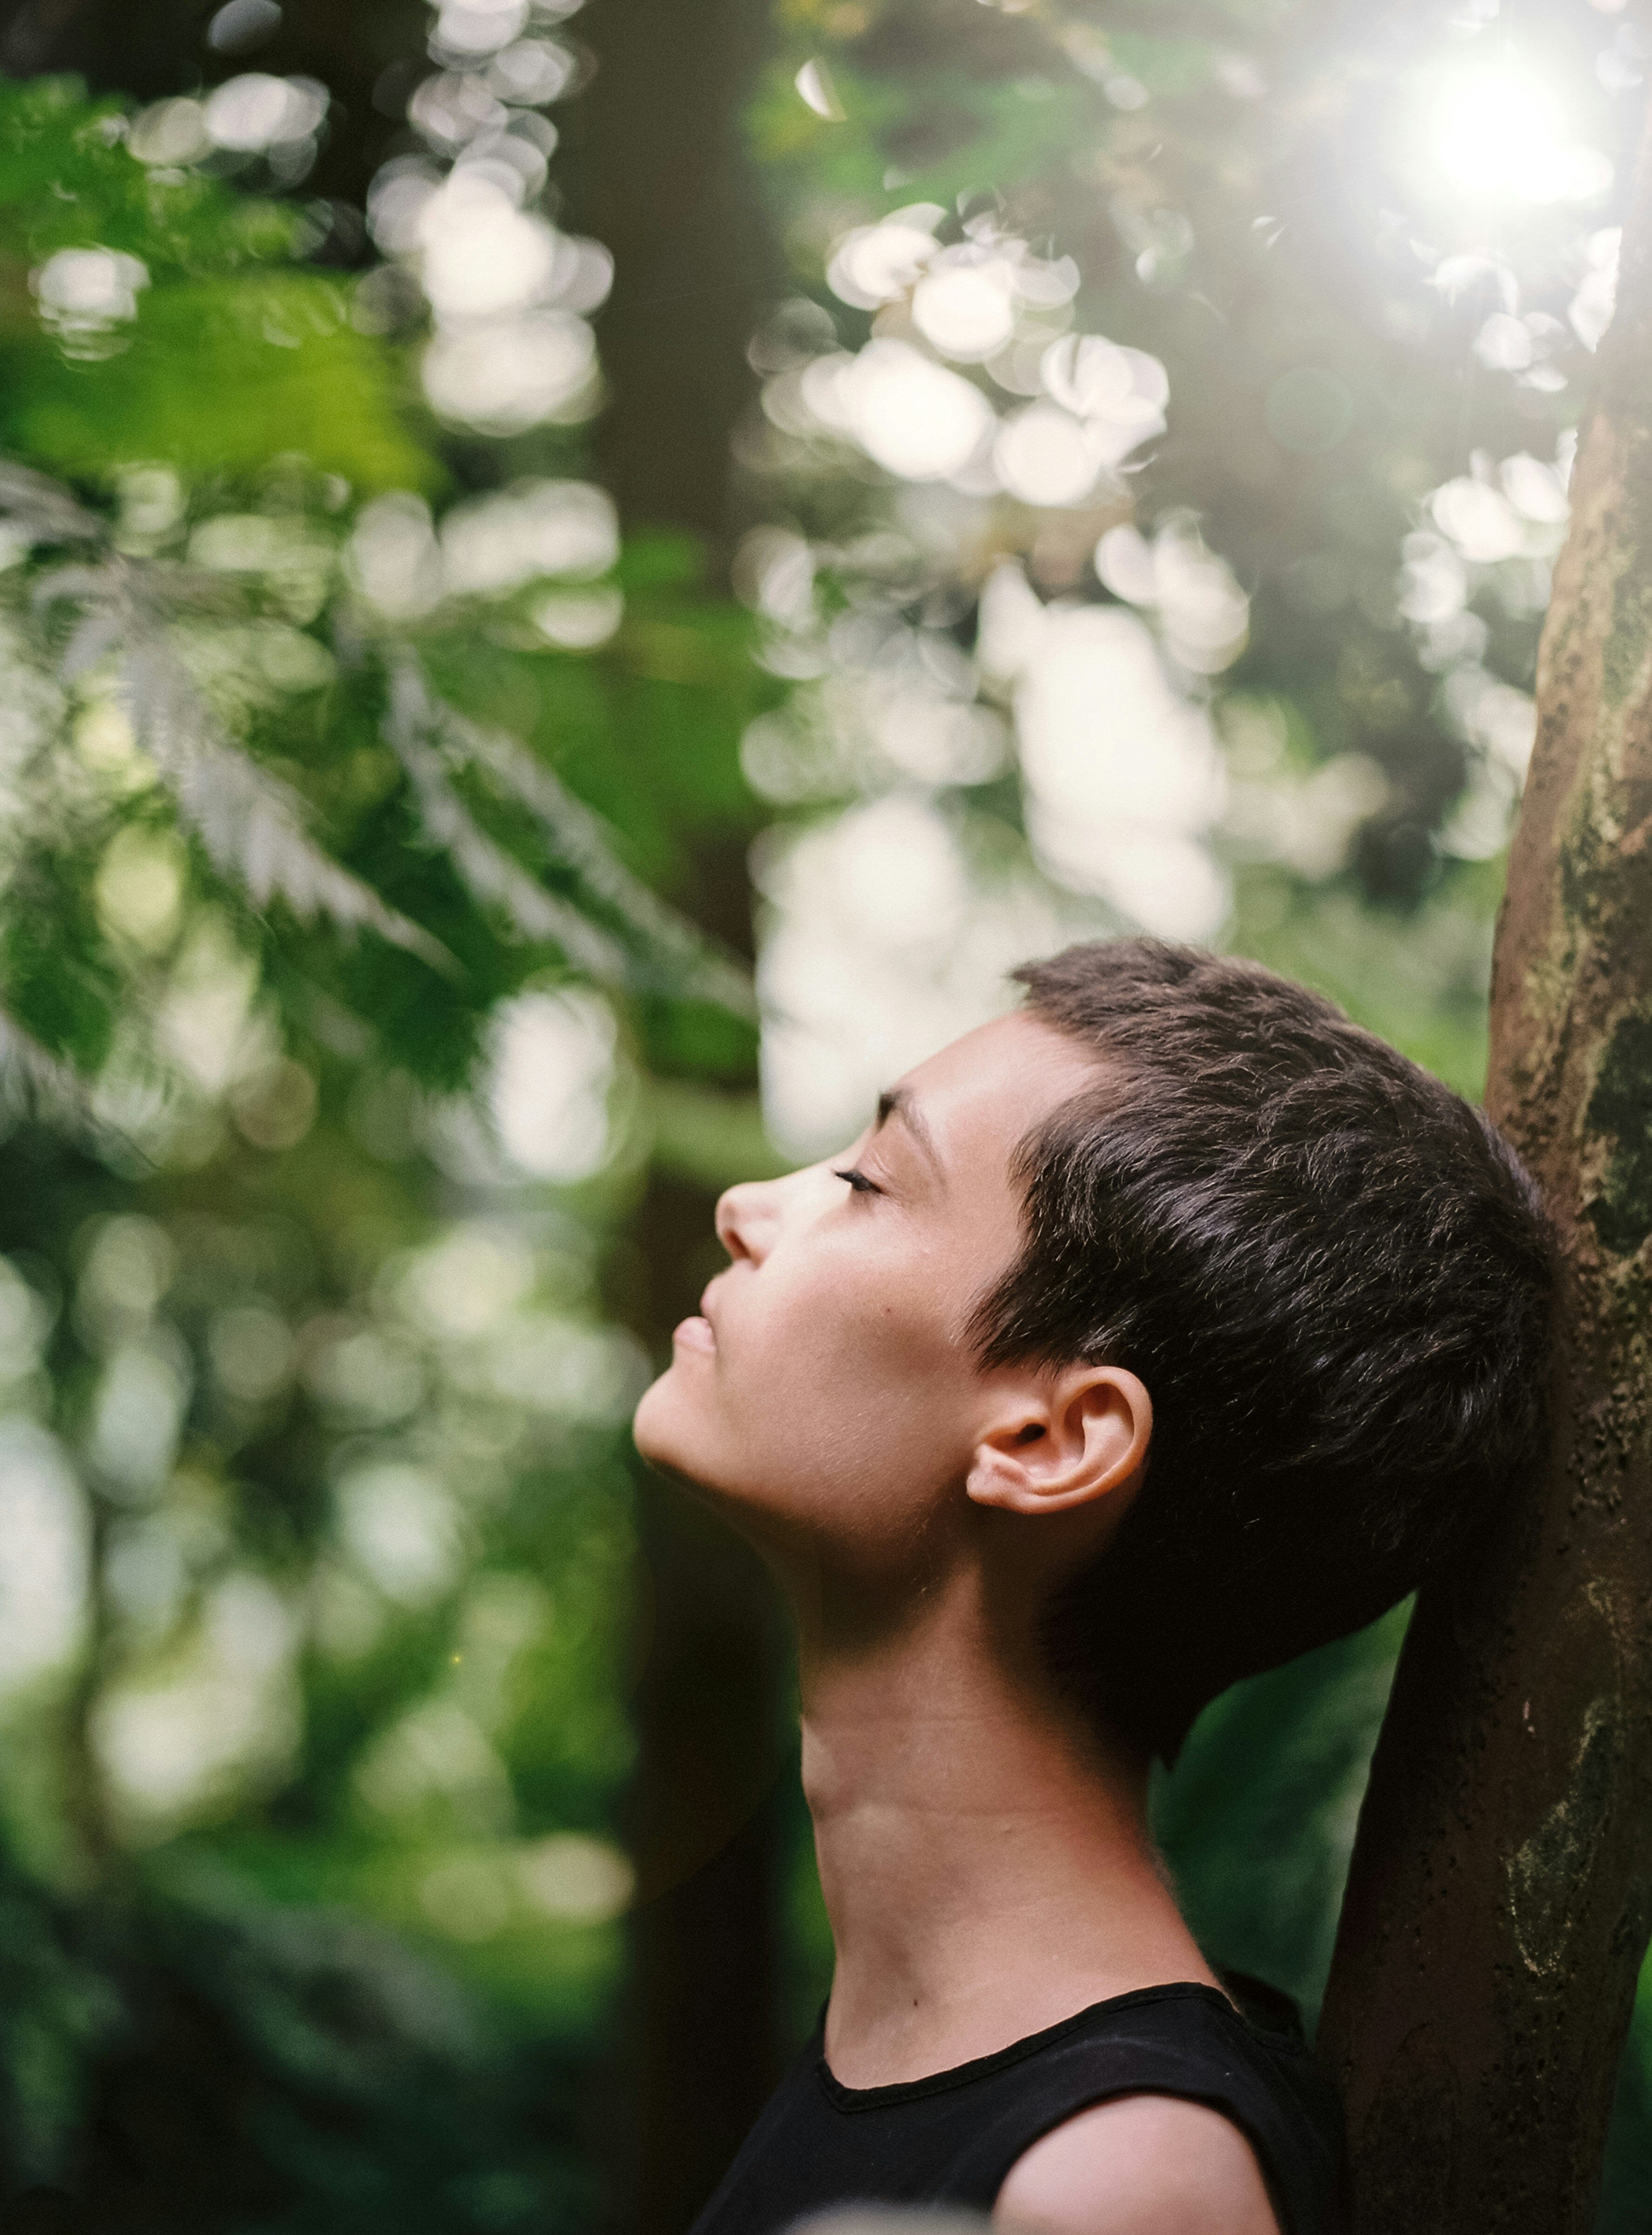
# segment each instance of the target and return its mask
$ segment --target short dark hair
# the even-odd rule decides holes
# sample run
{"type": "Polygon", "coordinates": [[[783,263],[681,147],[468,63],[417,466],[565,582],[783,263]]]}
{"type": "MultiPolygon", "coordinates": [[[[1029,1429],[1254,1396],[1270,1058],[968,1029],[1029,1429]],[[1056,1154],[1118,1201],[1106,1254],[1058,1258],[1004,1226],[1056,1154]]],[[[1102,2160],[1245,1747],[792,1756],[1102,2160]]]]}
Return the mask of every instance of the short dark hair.
{"type": "Polygon", "coordinates": [[[1017,1153],[1025,1234],[1019,1258],[976,1308],[973,1331],[984,1365],[1108,1360],[1138,1373],[1155,1403],[1155,1431],[1144,1486],[1106,1551],[1063,1586],[1047,1616],[1046,1644],[1060,1679],[1115,1736],[1171,1760],[1196,1712],[1227,1685],[1370,1622],[1449,1559],[1537,1459],[1544,1442],[1552,1274],[1550,1241],[1534,1183],[1485,1114],[1314,993],[1253,964],[1144,937],[1078,946],[1017,972],[1031,1015],[1097,1054],[1098,1078],[1030,1133],[1017,1153]]]}

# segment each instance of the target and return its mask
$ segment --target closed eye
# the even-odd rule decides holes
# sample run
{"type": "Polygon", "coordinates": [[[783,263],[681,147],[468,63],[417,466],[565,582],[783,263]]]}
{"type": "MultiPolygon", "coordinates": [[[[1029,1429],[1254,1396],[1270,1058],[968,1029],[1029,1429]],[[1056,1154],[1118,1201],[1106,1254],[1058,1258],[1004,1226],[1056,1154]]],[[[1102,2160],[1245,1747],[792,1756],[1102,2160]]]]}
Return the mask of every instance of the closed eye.
{"type": "Polygon", "coordinates": [[[853,1192],[858,1194],[881,1195],[883,1191],[856,1167],[834,1170],[833,1176],[846,1183],[853,1192]]]}

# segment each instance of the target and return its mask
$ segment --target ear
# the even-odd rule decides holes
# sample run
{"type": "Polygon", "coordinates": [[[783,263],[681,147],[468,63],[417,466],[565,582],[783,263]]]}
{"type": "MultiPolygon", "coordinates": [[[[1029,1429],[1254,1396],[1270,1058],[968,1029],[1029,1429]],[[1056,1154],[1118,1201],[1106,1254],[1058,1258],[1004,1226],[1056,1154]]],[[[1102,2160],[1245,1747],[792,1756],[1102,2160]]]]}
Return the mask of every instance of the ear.
{"type": "Polygon", "coordinates": [[[975,1445],[965,1489],[978,1504],[1027,1515],[1069,1511],[1095,1504],[1116,1491],[1134,1489],[1147,1457],[1152,1430],[1152,1404],[1145,1386],[1134,1373],[1114,1367],[1083,1367],[1018,1380],[1006,1393],[975,1445]]]}

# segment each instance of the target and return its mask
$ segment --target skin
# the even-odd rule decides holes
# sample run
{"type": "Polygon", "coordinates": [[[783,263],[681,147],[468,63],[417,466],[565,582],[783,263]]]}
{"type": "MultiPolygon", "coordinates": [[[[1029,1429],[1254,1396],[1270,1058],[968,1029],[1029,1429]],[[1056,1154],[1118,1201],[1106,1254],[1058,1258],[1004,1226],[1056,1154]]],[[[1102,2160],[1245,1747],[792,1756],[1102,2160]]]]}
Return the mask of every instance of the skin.
{"type": "MultiPolygon", "coordinates": [[[[993,2052],[1111,1996],[1167,1981],[1216,1982],[1178,1912],[1146,1826],[1146,1765],[1103,1746],[1048,1682],[1036,1643],[1039,1614],[1062,1576],[1105,1545],[1140,1485],[1152,1432],[1151,1397],[1134,1374],[1106,1365],[980,1369],[966,1333],[974,1305],[1019,1254],[1022,1209],[1011,1164],[1019,1141],[1057,1107],[1103,1079],[1090,1053],[1031,1018],[1015,1014],[966,1036],[906,1075],[847,1157],[729,1190],[718,1205],[717,1229],[731,1261],[676,1334],[672,1367],[643,1397],[635,1426],[643,1457],[711,1499],[764,1553],[789,1592],[799,1632],[803,1779],[837,1956],[825,2034],[830,2068],[854,2088],[913,2080],[993,2052]]],[[[999,2221],[1077,2235],[1278,2235],[1264,2183],[1248,2141],[1220,2114],[1178,2099],[1139,2095],[1092,2107],[1043,2138],[1014,2166],[998,2199],[999,2221]]]]}

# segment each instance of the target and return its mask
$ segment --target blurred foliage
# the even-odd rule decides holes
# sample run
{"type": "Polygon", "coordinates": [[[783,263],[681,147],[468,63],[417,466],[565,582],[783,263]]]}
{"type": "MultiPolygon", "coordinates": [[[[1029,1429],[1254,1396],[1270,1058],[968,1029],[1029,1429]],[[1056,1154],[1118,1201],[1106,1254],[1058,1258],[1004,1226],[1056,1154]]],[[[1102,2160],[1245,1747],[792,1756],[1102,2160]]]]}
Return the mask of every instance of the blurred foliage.
{"type": "MultiPolygon", "coordinates": [[[[764,983],[816,1064],[853,1045],[845,1008],[809,991],[832,947],[896,1047],[913,1006],[955,1018],[960,976],[1084,924],[1210,937],[1316,986],[1467,1094],[1484,1082],[1485,988],[1506,837],[1531,744],[1537,641],[1564,523],[1573,429],[1610,304],[1619,208],[1643,113],[1644,28],[1590,10],[1201,4],[1156,10],[1051,0],[787,0],[751,133],[795,282],[751,347],[762,391],[739,456],[770,516],[743,556],[764,659],[795,685],[784,711],[747,733],[746,770],[784,822],[757,862],[770,923],[764,983]],[[905,857],[933,896],[932,913],[877,904],[874,875],[833,914],[823,885],[905,857]],[[1180,784],[1143,777],[1181,759],[1180,784]]],[[[1190,1917],[1215,1958],[1267,1976],[1318,2009],[1359,1800],[1404,1622],[1384,1623],[1215,1702],[1155,1793],[1157,1823],[1190,1917]]],[[[1624,2067],[1601,2225],[1650,2226],[1645,2072],[1652,1995],[1645,1994],[1624,2067]]],[[[776,1107],[788,1137],[814,1145],[803,1096],[776,1107]]],[[[826,1948],[800,1871],[799,1944],[826,1948]]]]}
{"type": "MultiPolygon", "coordinates": [[[[1524,27],[1526,66],[1568,87],[1596,179],[1494,221],[1401,159],[1417,102],[1485,48],[1492,10],[1236,3],[1151,10],[1055,0],[781,0],[749,141],[793,288],[751,340],[756,399],[733,462],[750,521],[725,600],[685,538],[626,534],[586,469],[605,252],[558,229],[547,109],[589,75],[563,5],[387,7],[362,34],[241,4],[151,40],[137,109],[54,76],[0,85],[0,1077],[10,1183],[0,1203],[0,2161],[7,2179],[82,2196],[97,2229],[591,2226],[610,2212],[626,1863],[613,1834],[630,1759],[634,1557],[623,1424],[646,1367],[646,1275],[626,1225],[653,1170],[707,1188],[780,1161],[746,1085],[757,1036],[744,965],[698,926],[738,923],[752,839],[768,1124],[789,1152],[834,1144],[888,1073],[997,1003],[1006,966],[1066,936],[1132,924],[1214,938],[1311,982],[1466,1091],[1483,1076],[1485,978],[1579,394],[1610,298],[1612,164],[1623,173],[1641,52],[1629,22],[1544,9],[1524,27]]],[[[1167,1854],[1211,1953],[1315,2002],[1400,1616],[1215,1703],[1155,1799],[1167,1854]]],[[[1649,2226],[1647,2024],[1627,2056],[1602,2228],[1649,2226]]],[[[789,2026],[810,2022],[829,1964],[803,1810],[790,1803],[789,2026]]]]}
{"type": "MultiPolygon", "coordinates": [[[[1190,7],[1173,14],[1065,4],[955,6],[948,0],[795,0],[751,126],[798,286],[753,344],[764,394],[742,459],[770,494],[777,525],[747,570],[774,666],[798,682],[788,715],[747,752],[754,783],[796,808],[922,787],[967,857],[1012,875],[1025,830],[1039,868],[1099,903],[1098,919],[1221,939],[1325,990],[1467,1092],[1481,1084],[1485,986],[1504,842],[1530,742],[1536,640],[1564,522],[1571,427],[1611,291],[1613,174],[1626,175],[1638,118],[1636,33],[1583,11],[1531,10],[1506,33],[1491,10],[1190,7]],[[1539,76],[1561,89],[1572,184],[1519,195],[1502,173],[1478,193],[1449,168],[1504,70],[1531,109],[1528,174],[1544,160],[1539,76]],[[1118,663],[1150,631],[1170,682],[1144,695],[1118,663]],[[1154,785],[1127,744],[1131,716],[1172,772],[1154,785]],[[989,724],[1012,716],[1019,783],[989,724]],[[1095,737],[1098,710],[1124,699],[1116,740],[1095,737]],[[943,456],[939,420],[958,426],[957,456],[943,456]],[[1174,752],[1177,701],[1195,717],[1174,752]]],[[[1509,167],[1513,142],[1467,152],[1509,167]]]]}
{"type": "Polygon", "coordinates": [[[454,1981],[357,1916],[273,1907],[220,1875],[199,1873],[180,1884],[146,1887],[142,1900],[88,1908],[44,1899],[32,1885],[7,1888],[3,2019],[8,2127],[31,2189],[55,2192],[69,2127],[75,2188],[93,2199],[85,2225],[142,2231],[251,2225],[274,2229],[486,2231],[545,2224],[547,2206],[563,2222],[587,2222],[593,2198],[579,2169],[577,2128],[557,2120],[571,2093],[555,2053],[528,2053],[488,2029],[454,1981]]]}
{"type": "Polygon", "coordinates": [[[624,1428],[647,1361],[604,1309],[609,1246],[651,1156],[693,1170],[760,1137],[750,1104],[715,1085],[748,1066],[754,1028],[746,971],[659,894],[696,906],[696,848],[752,825],[736,749],[742,723],[777,692],[749,663],[747,617],[707,593],[695,548],[662,535],[626,544],[569,428],[502,459],[449,444],[422,403],[416,342],[357,314],[353,279],[307,266],[304,215],[192,167],[134,156],[128,108],[57,79],[0,86],[3,317],[0,1056],[10,1183],[0,1216],[0,1589],[6,1978],[0,1994],[0,2160],[6,2186],[67,2191],[104,2228],[590,2225],[618,2149],[596,2076],[609,2053],[629,1876],[613,1821],[632,1751],[625,1717],[633,1549],[624,1428]]]}
{"type": "Polygon", "coordinates": [[[1230,1965],[1279,1985],[1309,2012],[1317,2010],[1329,1969],[1341,1880],[1352,1846],[1359,1795],[1376,1737],[1407,1610],[1401,1608],[1366,1631],[1229,1691],[1202,1717],[1171,1773],[1161,1775],[1154,1802],[1157,1828],[1196,1936],[1230,1965]]]}
{"type": "Polygon", "coordinates": [[[265,477],[283,453],[301,455],[316,475],[344,474],[359,491],[430,483],[436,469],[397,416],[398,367],[350,324],[348,295],[338,278],[292,265],[305,228],[298,212],[274,202],[242,197],[191,171],[136,163],[126,147],[124,109],[110,102],[88,106],[74,81],[47,79],[5,86],[0,101],[0,444],[10,456],[101,480],[113,465],[160,458],[192,482],[210,475],[265,477]],[[129,346],[102,305],[68,305],[58,322],[69,351],[41,321],[30,281],[58,254],[83,255],[95,248],[142,267],[108,277],[142,293],[129,346]]]}

